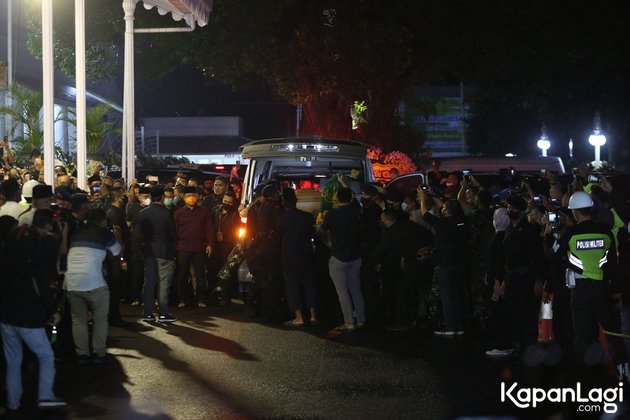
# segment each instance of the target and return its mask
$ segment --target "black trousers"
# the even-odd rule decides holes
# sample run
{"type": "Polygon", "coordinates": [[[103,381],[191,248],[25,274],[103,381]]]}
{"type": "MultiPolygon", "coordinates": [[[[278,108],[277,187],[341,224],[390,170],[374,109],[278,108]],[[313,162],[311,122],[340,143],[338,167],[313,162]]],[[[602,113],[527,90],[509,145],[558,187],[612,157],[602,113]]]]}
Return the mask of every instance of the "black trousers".
{"type": "MultiPolygon", "coordinates": [[[[571,292],[571,305],[575,337],[575,349],[578,360],[588,364],[599,363],[603,354],[599,341],[599,324],[605,331],[620,332],[621,321],[619,312],[614,309],[612,298],[608,285],[602,281],[586,279],[576,279],[576,286],[571,292]]],[[[616,364],[628,361],[628,359],[622,338],[614,336],[607,335],[608,349],[612,360],[616,364]]]]}
{"type": "Polygon", "coordinates": [[[144,258],[140,249],[132,249],[131,254],[130,252],[131,257],[129,263],[129,270],[131,274],[131,298],[134,300],[142,301],[142,292],[144,281],[144,258]]]}
{"type": "Polygon", "coordinates": [[[380,277],[375,268],[376,264],[368,252],[362,255],[361,278],[361,285],[365,303],[367,321],[373,324],[384,321],[384,310],[383,299],[381,291],[380,277]]]}
{"type": "Polygon", "coordinates": [[[523,273],[513,271],[507,273],[506,280],[508,282],[506,288],[508,308],[510,308],[513,344],[523,351],[528,347],[537,343],[538,335],[538,320],[541,301],[536,297],[534,288],[535,284],[535,280],[529,272],[523,273]]]}
{"type": "Polygon", "coordinates": [[[284,269],[283,275],[287,299],[290,310],[294,312],[299,310],[315,308],[317,303],[317,291],[315,281],[315,268],[309,265],[305,265],[296,269],[284,269]],[[306,303],[306,308],[303,304],[306,303]]]}
{"type": "Polygon", "coordinates": [[[122,319],[119,306],[123,295],[124,286],[123,285],[123,271],[121,268],[120,256],[115,256],[108,252],[106,258],[105,264],[107,276],[106,278],[109,289],[110,302],[109,303],[109,314],[108,318],[110,322],[117,322],[122,319]]]}
{"type": "Polygon", "coordinates": [[[193,252],[177,251],[177,265],[178,269],[177,280],[177,291],[180,302],[187,302],[191,300],[192,294],[192,285],[190,279],[190,270],[191,264],[196,277],[196,297],[198,302],[202,302],[205,298],[207,293],[205,257],[205,252],[193,252]]]}

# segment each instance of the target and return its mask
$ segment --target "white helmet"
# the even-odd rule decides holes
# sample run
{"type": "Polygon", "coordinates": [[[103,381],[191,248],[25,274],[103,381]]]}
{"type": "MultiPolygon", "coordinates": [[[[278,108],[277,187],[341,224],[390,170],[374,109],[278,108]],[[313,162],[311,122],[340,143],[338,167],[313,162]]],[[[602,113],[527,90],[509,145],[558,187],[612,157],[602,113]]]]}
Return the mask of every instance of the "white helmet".
{"type": "Polygon", "coordinates": [[[22,196],[25,198],[32,198],[32,195],[34,186],[39,185],[39,182],[35,180],[29,180],[23,185],[22,190],[22,196]]]}
{"type": "Polygon", "coordinates": [[[589,194],[583,191],[577,191],[571,195],[569,200],[568,209],[576,209],[589,208],[594,206],[594,202],[589,194]]]}

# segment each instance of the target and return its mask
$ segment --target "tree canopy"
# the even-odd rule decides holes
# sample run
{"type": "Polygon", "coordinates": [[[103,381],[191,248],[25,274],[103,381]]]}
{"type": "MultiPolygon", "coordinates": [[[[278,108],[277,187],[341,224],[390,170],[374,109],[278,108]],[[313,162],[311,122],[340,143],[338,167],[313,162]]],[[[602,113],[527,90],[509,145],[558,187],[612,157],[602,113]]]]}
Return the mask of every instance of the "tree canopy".
{"type": "MultiPolygon", "coordinates": [[[[197,66],[206,79],[220,81],[239,89],[263,84],[288,103],[303,103],[305,112],[301,133],[344,138],[355,138],[383,147],[418,150],[421,138],[397,111],[412,86],[465,83],[476,88],[471,104],[468,138],[471,152],[536,152],[535,141],[544,122],[553,141],[567,142],[569,138],[582,139],[590,132],[595,111],[600,110],[606,132],[620,140],[628,139],[630,106],[626,93],[630,81],[625,77],[630,67],[630,11],[621,0],[555,2],[532,0],[526,4],[496,1],[427,0],[419,1],[398,0],[215,0],[208,26],[186,34],[136,36],[136,68],[138,77],[161,77],[182,63],[197,66]],[[356,102],[367,107],[358,130],[352,130],[350,110],[356,102]]],[[[122,66],[120,54],[124,27],[120,0],[101,0],[88,3],[89,78],[111,77],[122,66]]],[[[73,68],[73,29],[64,13],[73,13],[72,0],[56,0],[56,63],[71,75],[73,68]]],[[[165,18],[137,8],[137,26],[164,26],[165,18]]]]}

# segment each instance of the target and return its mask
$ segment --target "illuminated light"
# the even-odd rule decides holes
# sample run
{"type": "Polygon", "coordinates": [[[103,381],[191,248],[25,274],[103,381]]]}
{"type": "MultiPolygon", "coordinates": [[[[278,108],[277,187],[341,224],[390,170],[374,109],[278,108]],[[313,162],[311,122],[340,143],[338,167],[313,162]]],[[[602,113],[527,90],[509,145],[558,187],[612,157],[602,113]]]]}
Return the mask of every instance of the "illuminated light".
{"type": "Polygon", "coordinates": [[[542,136],[537,142],[537,146],[542,152],[542,156],[545,157],[547,156],[547,150],[550,148],[551,144],[549,140],[548,140],[546,136],[542,136]]]}
{"type": "Polygon", "coordinates": [[[512,153],[509,153],[505,154],[505,157],[516,157],[516,155],[512,153]]]}
{"type": "Polygon", "coordinates": [[[216,166],[215,169],[220,170],[226,169],[223,167],[225,166],[216,166]]]}
{"type": "Polygon", "coordinates": [[[606,144],[606,137],[602,134],[595,132],[595,133],[589,136],[589,143],[593,146],[597,147],[599,146],[600,147],[606,144]]]}
{"type": "Polygon", "coordinates": [[[239,228],[238,231],[238,237],[239,239],[245,236],[246,232],[246,228],[239,228]]]}
{"type": "Polygon", "coordinates": [[[599,113],[600,112],[596,112],[594,123],[594,128],[593,132],[589,137],[589,142],[595,149],[595,161],[600,161],[600,147],[606,144],[606,138],[601,132],[601,119],[599,113]]]}
{"type": "Polygon", "coordinates": [[[322,174],[319,174],[315,175],[315,178],[326,178],[326,175],[322,174]]]}
{"type": "Polygon", "coordinates": [[[271,145],[271,150],[274,151],[286,152],[301,151],[328,152],[339,152],[339,146],[334,145],[312,144],[305,144],[277,144],[271,145]]]}
{"type": "Polygon", "coordinates": [[[241,217],[241,223],[246,224],[247,224],[247,217],[241,217]]]}

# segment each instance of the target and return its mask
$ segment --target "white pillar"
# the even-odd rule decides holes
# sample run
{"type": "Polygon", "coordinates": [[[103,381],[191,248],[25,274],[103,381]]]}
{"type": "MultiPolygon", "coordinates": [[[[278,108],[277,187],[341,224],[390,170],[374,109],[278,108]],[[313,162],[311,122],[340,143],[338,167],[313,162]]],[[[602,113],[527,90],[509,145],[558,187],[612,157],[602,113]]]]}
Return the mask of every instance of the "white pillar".
{"type": "MultiPolygon", "coordinates": [[[[7,3],[7,86],[11,86],[13,82],[13,13],[12,0],[8,0],[7,3]]],[[[12,122],[11,117],[6,113],[2,120],[2,131],[1,136],[8,135],[11,128],[12,122]]],[[[4,94],[3,106],[10,107],[12,106],[12,99],[8,94],[4,94]]]]}
{"type": "Polygon", "coordinates": [[[42,0],[42,50],[43,72],[43,115],[44,179],[48,185],[54,185],[54,142],[55,138],[54,133],[54,68],[53,45],[53,0],[42,0]]]}
{"type": "Polygon", "coordinates": [[[600,146],[595,146],[595,161],[598,162],[600,161],[600,146]]]}
{"type": "Polygon", "coordinates": [[[75,0],[75,25],[76,89],[76,126],[77,172],[77,184],[80,189],[87,191],[87,149],[86,126],[86,68],[85,45],[85,0],[75,0]]]}
{"type": "Polygon", "coordinates": [[[10,86],[13,82],[13,24],[12,20],[13,15],[12,0],[8,0],[7,9],[7,55],[8,77],[7,81],[10,86]]]}
{"type": "Polygon", "coordinates": [[[70,150],[69,141],[69,128],[68,117],[69,113],[68,111],[68,107],[64,106],[62,113],[62,134],[63,132],[62,139],[62,143],[61,147],[64,153],[69,154],[70,150]]]}
{"type": "Polygon", "coordinates": [[[123,116],[124,122],[123,147],[126,148],[126,170],[125,179],[128,184],[135,178],[135,137],[134,82],[134,17],[136,0],[123,0],[123,7],[125,14],[125,40],[124,77],[124,95],[123,116]]]}

